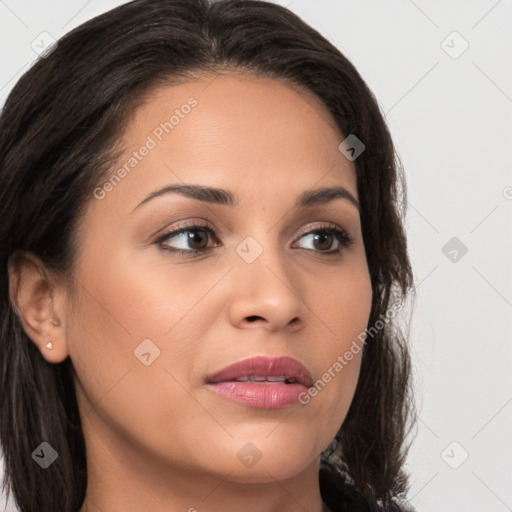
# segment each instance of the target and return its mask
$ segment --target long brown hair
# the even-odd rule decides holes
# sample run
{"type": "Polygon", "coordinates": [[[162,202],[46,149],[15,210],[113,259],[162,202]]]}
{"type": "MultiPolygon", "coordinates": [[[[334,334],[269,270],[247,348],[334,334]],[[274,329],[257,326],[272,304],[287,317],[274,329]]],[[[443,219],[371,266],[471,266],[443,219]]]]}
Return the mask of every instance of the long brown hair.
{"type": "MultiPolygon", "coordinates": [[[[113,150],[138,102],[155,84],[183,82],[195,72],[219,72],[232,69],[286,79],[289,83],[307,88],[323,101],[344,136],[353,134],[365,144],[365,150],[355,161],[362,230],[373,291],[369,328],[381,320],[394,302],[407,296],[413,281],[403,224],[406,201],[403,171],[376,99],[353,65],[326,39],[286,8],[260,0],[134,0],[88,21],[59,39],[56,49],[36,62],[19,80],[7,99],[0,117],[0,351],[1,406],[0,439],[4,456],[7,497],[11,491],[21,512],[73,512],[81,508],[87,486],[86,453],[72,377],[73,367],[70,358],[59,364],[49,364],[27,336],[9,298],[8,262],[18,248],[38,255],[48,267],[69,272],[78,249],[74,241],[75,226],[95,188],[109,173],[113,150]],[[30,456],[43,439],[58,451],[59,461],[43,472],[30,456]]],[[[331,445],[322,455],[322,466],[340,486],[349,481],[372,506],[389,503],[407,491],[407,476],[403,470],[407,437],[414,415],[410,381],[411,361],[405,337],[392,320],[369,334],[364,346],[359,381],[348,415],[331,445]]],[[[321,479],[322,498],[328,503],[334,500],[332,488],[321,479]]]]}

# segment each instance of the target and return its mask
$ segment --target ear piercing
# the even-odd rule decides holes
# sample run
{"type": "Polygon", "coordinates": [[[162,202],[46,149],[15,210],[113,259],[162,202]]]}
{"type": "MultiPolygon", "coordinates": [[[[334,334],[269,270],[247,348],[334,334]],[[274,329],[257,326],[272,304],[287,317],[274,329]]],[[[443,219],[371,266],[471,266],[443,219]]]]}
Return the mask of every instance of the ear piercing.
{"type": "Polygon", "coordinates": [[[47,343],[46,348],[51,349],[53,348],[53,345],[51,341],[47,343]]]}

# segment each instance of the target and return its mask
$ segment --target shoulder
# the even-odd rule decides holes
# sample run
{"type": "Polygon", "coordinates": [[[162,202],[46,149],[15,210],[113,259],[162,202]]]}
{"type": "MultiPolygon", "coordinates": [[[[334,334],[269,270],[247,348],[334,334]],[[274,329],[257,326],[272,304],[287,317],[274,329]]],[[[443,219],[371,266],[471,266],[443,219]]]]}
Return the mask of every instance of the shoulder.
{"type": "Polygon", "coordinates": [[[343,512],[347,510],[351,512],[417,512],[410,504],[403,500],[396,498],[392,504],[385,506],[376,506],[370,503],[365,496],[358,491],[353,485],[344,481],[342,476],[333,474],[331,471],[321,466],[319,476],[322,498],[333,512],[343,512]]]}

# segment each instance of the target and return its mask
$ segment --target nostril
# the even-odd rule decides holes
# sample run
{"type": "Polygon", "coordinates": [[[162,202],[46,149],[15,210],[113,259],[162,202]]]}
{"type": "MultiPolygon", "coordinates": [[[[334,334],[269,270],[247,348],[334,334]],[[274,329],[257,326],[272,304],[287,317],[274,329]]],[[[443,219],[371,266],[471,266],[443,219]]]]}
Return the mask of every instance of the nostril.
{"type": "Polygon", "coordinates": [[[252,316],[247,317],[247,320],[251,322],[253,322],[257,320],[260,320],[261,318],[261,317],[254,315],[252,316]]]}

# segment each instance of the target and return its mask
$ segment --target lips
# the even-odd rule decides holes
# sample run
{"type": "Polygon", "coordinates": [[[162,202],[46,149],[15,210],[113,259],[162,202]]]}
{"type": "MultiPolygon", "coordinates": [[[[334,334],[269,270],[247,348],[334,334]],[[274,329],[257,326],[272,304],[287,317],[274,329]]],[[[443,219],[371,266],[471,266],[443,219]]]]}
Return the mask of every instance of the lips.
{"type": "Polygon", "coordinates": [[[271,358],[260,356],[246,359],[235,363],[226,367],[214,374],[207,376],[205,380],[206,384],[213,384],[232,381],[237,382],[246,382],[264,385],[268,383],[285,385],[296,383],[301,384],[307,387],[311,387],[313,383],[312,377],[307,368],[295,359],[288,357],[271,358]]]}
{"type": "Polygon", "coordinates": [[[279,409],[292,406],[305,405],[300,400],[300,396],[308,391],[308,388],[312,386],[313,380],[307,368],[293,358],[287,357],[271,358],[260,356],[242,360],[227,367],[214,374],[207,376],[205,380],[205,387],[209,389],[225,399],[253,408],[264,409],[279,409]]]}

